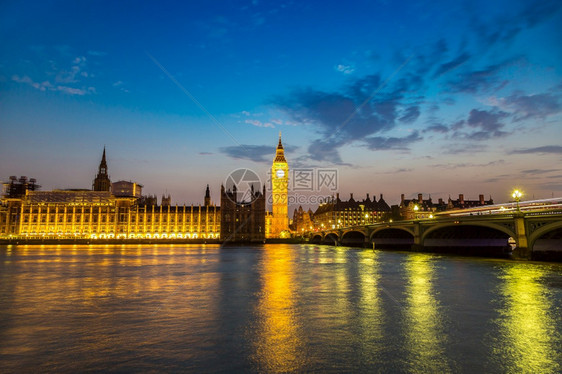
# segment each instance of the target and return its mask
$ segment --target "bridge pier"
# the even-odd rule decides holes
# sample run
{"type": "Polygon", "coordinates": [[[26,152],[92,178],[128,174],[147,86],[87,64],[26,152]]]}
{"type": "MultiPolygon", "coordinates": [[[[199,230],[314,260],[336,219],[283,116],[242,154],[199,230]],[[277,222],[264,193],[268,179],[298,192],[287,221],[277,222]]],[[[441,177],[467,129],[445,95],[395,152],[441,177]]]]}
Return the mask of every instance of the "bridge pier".
{"type": "Polygon", "coordinates": [[[514,249],[512,253],[512,257],[515,259],[526,260],[530,260],[532,256],[531,250],[527,247],[519,247],[519,246],[514,249]]]}
{"type": "Polygon", "coordinates": [[[415,222],[413,229],[414,229],[414,242],[411,247],[411,251],[414,252],[422,252],[424,251],[424,247],[422,243],[422,235],[421,231],[420,224],[419,222],[415,222]]]}
{"type": "Polygon", "coordinates": [[[513,257],[517,259],[523,259],[530,260],[532,255],[531,250],[528,245],[528,239],[526,231],[525,219],[523,214],[514,216],[515,230],[516,237],[514,238],[516,242],[516,247],[513,252],[513,257]]]}

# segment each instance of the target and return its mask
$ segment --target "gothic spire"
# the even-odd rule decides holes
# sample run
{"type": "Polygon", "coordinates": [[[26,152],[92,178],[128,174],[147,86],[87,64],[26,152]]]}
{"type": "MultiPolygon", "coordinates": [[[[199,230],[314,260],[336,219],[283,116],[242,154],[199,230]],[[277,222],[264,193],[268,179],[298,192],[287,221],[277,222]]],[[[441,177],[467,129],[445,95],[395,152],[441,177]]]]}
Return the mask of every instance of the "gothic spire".
{"type": "Polygon", "coordinates": [[[211,205],[211,201],[209,185],[207,184],[206,190],[205,193],[204,202],[204,206],[206,206],[207,207],[211,205]]]}
{"type": "Polygon", "coordinates": [[[279,133],[279,140],[278,144],[277,149],[283,149],[282,141],[281,136],[281,130],[279,133]]]}
{"type": "Polygon", "coordinates": [[[104,147],[102,158],[99,166],[98,173],[95,178],[92,187],[94,191],[110,191],[111,187],[111,182],[108,174],[108,170],[106,158],[105,145],[104,147]]]}
{"type": "Polygon", "coordinates": [[[284,149],[282,143],[281,136],[281,132],[279,132],[279,140],[278,145],[276,151],[276,156],[274,160],[274,162],[285,162],[286,164],[286,160],[284,156],[284,149]]]}

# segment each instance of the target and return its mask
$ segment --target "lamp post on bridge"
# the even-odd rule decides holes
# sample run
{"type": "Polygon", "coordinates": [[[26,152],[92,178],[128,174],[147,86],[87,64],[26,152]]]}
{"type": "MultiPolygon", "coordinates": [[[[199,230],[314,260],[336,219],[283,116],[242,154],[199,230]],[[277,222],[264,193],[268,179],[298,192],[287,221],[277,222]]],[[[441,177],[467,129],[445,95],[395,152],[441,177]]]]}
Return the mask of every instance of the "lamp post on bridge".
{"type": "Polygon", "coordinates": [[[515,189],[512,194],[512,197],[515,199],[516,203],[516,208],[517,212],[520,212],[520,208],[519,204],[520,198],[521,198],[523,194],[519,189],[515,189]]]}

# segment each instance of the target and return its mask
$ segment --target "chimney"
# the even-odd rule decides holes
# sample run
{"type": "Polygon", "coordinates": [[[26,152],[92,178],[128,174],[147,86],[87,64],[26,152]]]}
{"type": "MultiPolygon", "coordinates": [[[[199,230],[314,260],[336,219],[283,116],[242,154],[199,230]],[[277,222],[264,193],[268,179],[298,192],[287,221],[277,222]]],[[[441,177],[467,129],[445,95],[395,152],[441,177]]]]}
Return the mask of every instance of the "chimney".
{"type": "Polygon", "coordinates": [[[350,193],[350,200],[353,200],[353,193],[350,193]]]}
{"type": "MultiPolygon", "coordinates": [[[[380,196],[380,200],[383,200],[383,195],[381,192],[380,196]]],[[[403,197],[405,195],[402,195],[402,199],[403,197]]]]}
{"type": "Polygon", "coordinates": [[[423,202],[423,198],[421,193],[419,194],[418,195],[418,202],[421,204],[423,202]]]}
{"type": "Polygon", "coordinates": [[[459,203],[462,205],[464,205],[464,196],[463,194],[459,194],[459,203]]]}
{"type": "Polygon", "coordinates": [[[484,205],[485,203],[484,199],[484,195],[482,194],[479,195],[480,205],[484,205]]]}
{"type": "Polygon", "coordinates": [[[405,198],[404,194],[401,194],[401,203],[405,202],[404,201],[404,196],[405,198]]]}
{"type": "Polygon", "coordinates": [[[369,200],[369,193],[367,193],[366,196],[366,200],[369,200]]]}
{"type": "Polygon", "coordinates": [[[443,199],[441,198],[439,198],[438,203],[439,201],[439,205],[443,205],[444,203],[443,199]]]}

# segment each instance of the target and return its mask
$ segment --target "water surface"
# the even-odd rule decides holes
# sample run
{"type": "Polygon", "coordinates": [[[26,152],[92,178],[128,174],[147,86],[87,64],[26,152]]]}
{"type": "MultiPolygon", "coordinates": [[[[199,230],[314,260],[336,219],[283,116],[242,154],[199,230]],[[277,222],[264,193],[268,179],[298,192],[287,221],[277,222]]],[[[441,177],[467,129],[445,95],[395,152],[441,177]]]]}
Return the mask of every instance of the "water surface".
{"type": "Polygon", "coordinates": [[[314,245],[272,245],[222,248],[217,245],[98,245],[30,246],[0,246],[0,371],[4,373],[39,372],[285,372],[499,372],[553,373],[562,371],[562,265],[443,256],[415,253],[386,252],[314,245]]]}

